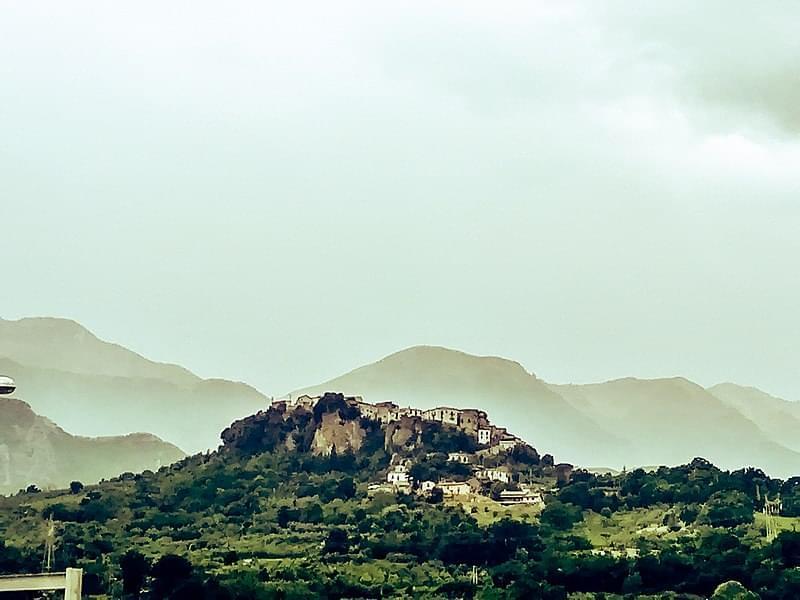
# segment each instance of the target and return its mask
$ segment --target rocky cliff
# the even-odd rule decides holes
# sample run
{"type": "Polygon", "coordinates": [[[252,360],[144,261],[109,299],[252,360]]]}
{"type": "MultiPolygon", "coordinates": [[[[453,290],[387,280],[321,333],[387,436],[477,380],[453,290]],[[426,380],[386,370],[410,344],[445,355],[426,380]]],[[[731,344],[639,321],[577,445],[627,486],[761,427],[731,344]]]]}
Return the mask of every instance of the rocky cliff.
{"type": "MultiPolygon", "coordinates": [[[[252,416],[236,421],[221,434],[225,450],[250,454],[281,449],[295,450],[321,456],[350,453],[369,454],[375,452],[410,454],[428,451],[444,452],[475,451],[477,444],[475,436],[455,426],[424,419],[420,416],[404,416],[387,424],[366,416],[343,394],[330,392],[323,394],[313,407],[288,407],[284,405],[273,406],[252,416]]],[[[528,444],[520,443],[532,455],[539,456],[528,444]]]]}

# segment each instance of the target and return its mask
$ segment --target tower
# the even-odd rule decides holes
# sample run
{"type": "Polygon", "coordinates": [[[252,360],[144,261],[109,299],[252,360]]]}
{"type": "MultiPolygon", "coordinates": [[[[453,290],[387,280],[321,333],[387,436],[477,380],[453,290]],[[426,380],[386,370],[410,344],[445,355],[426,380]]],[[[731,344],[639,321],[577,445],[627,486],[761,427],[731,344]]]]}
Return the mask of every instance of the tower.
{"type": "Polygon", "coordinates": [[[55,524],[52,514],[51,514],[47,523],[47,530],[45,540],[45,548],[43,560],[43,571],[48,573],[52,571],[54,560],[54,553],[56,537],[55,524]]]}

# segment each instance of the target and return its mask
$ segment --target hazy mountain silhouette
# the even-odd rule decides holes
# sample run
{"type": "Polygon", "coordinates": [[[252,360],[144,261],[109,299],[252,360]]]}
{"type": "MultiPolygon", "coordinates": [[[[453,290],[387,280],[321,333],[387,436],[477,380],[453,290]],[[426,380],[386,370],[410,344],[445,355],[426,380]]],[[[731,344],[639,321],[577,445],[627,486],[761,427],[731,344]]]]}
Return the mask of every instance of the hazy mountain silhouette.
{"type": "MultiPolygon", "coordinates": [[[[297,391],[293,395],[304,393],[315,394],[334,391],[363,396],[368,401],[390,400],[399,404],[427,408],[438,406],[473,407],[487,410],[495,424],[508,428],[542,451],[552,453],[560,460],[579,460],[601,450],[625,446],[625,442],[607,431],[594,420],[578,411],[533,374],[527,372],[519,363],[496,357],[480,357],[440,347],[419,346],[404,350],[327,382],[297,391]]],[[[598,460],[603,461],[606,457],[600,453],[598,460]]]]}
{"type": "Polygon", "coordinates": [[[0,357],[10,357],[15,361],[30,367],[37,367],[80,374],[159,379],[181,385],[190,385],[199,381],[198,377],[185,368],[176,365],[155,362],[119,345],[101,340],[77,322],[67,319],[42,317],[13,320],[0,319],[0,357]]]}
{"type": "Polygon", "coordinates": [[[619,455],[627,466],[647,464],[678,464],[689,461],[694,456],[704,456],[722,468],[734,469],[746,466],[760,467],[774,475],[785,476],[800,473],[800,454],[785,446],[732,405],[727,404],[702,387],[684,378],[675,378],[647,380],[628,378],[598,384],[578,385],[550,385],[552,389],[568,400],[577,409],[626,440],[634,450],[629,456],[619,455]]]}
{"type": "Polygon", "coordinates": [[[0,494],[11,493],[32,484],[41,487],[64,487],[74,480],[90,484],[128,471],[137,472],[147,469],[155,470],[185,456],[177,447],[149,434],[136,433],[118,437],[87,438],[70,435],[49,420],[36,414],[26,403],[16,399],[1,397],[0,402],[0,494]]]}
{"type": "Polygon", "coordinates": [[[788,401],[768,394],[754,387],[741,386],[730,383],[724,383],[711,387],[708,391],[728,405],[736,409],[752,421],[772,439],[793,450],[800,452],[800,403],[795,401],[788,401]]]}
{"type": "Polygon", "coordinates": [[[696,384],[681,378],[649,380],[627,379],[587,385],[548,385],[515,362],[497,357],[479,357],[444,348],[422,346],[407,349],[323,383],[293,392],[315,394],[331,391],[362,395],[369,401],[391,400],[401,405],[475,407],[487,410],[497,424],[509,427],[541,451],[554,453],[557,459],[570,461],[580,465],[612,467],[684,463],[700,455],[726,468],[757,466],[777,475],[800,474],[800,453],[784,445],[773,431],[764,429],[736,407],[696,384]]]}
{"type": "MultiPolygon", "coordinates": [[[[758,466],[777,476],[800,473],[800,404],[775,398],[755,389],[725,383],[707,390],[683,378],[644,380],[630,378],[589,385],[549,385],[513,361],[496,357],[482,357],[440,347],[418,346],[403,350],[329,381],[294,392],[316,394],[331,391],[363,396],[370,401],[391,400],[401,405],[475,407],[488,411],[496,424],[510,428],[542,451],[553,453],[557,459],[588,466],[613,467],[683,463],[700,454],[722,467],[758,466]]],[[[190,452],[218,446],[220,432],[235,420],[265,408],[268,398],[245,384],[221,380],[203,380],[180,366],[153,362],[118,345],[102,341],[74,321],[49,319],[0,320],[0,372],[16,377],[20,395],[40,414],[45,415],[73,434],[96,436],[148,431],[190,452]]]]}
{"type": "Polygon", "coordinates": [[[203,380],[180,366],[153,362],[120,346],[100,340],[80,325],[70,320],[29,318],[16,321],[0,321],[0,372],[15,377],[18,387],[18,395],[39,413],[51,419],[70,433],[90,436],[127,434],[133,431],[147,431],[171,442],[189,453],[218,446],[220,432],[233,421],[265,407],[268,402],[265,396],[246,384],[214,379],[203,380]]]}

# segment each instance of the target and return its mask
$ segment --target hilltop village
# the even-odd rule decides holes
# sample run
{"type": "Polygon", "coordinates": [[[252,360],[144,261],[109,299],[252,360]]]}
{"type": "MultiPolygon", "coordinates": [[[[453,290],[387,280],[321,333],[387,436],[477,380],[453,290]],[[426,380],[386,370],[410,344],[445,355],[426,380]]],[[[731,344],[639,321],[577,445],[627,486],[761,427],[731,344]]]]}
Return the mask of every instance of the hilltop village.
{"type": "MultiPolygon", "coordinates": [[[[560,483],[568,482],[574,467],[565,463],[555,465],[551,455],[541,456],[522,439],[491,423],[486,412],[482,410],[439,407],[428,409],[401,407],[390,401],[369,403],[359,396],[343,396],[347,405],[357,410],[360,416],[388,426],[404,422],[437,423],[466,434],[472,442],[470,451],[428,452],[421,460],[395,453],[383,480],[374,482],[368,487],[371,495],[381,492],[414,494],[435,499],[469,499],[478,496],[489,496],[502,505],[520,504],[544,505],[543,495],[552,489],[553,478],[560,483]],[[533,477],[534,467],[538,476],[544,469],[550,477],[533,477]],[[423,468],[423,464],[438,463],[439,469],[423,468]]],[[[323,396],[300,395],[271,401],[271,408],[287,415],[299,410],[313,411],[323,396]]]]}

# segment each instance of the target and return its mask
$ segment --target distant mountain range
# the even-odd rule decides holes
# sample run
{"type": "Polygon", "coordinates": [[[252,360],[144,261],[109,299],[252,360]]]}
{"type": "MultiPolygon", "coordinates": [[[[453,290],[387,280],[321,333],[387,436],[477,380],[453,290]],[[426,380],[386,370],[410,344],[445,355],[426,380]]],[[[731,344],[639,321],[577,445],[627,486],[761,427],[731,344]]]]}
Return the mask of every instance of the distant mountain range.
{"type": "MultiPolygon", "coordinates": [[[[541,450],[578,465],[616,469],[643,465],[680,464],[702,455],[723,468],[757,466],[776,476],[800,475],[800,404],[776,398],[756,389],[727,383],[707,389],[683,378],[644,380],[630,378],[589,385],[563,385],[544,382],[516,362],[502,358],[475,356],[441,347],[419,346],[403,350],[329,381],[293,392],[317,395],[330,391],[359,395],[372,402],[391,400],[399,404],[428,408],[440,405],[480,408],[490,413],[496,424],[507,427],[541,450]]],[[[15,321],[0,320],[0,371],[17,379],[18,395],[35,410],[72,434],[88,436],[122,435],[143,430],[166,440],[191,453],[218,446],[220,432],[232,422],[267,407],[270,399],[248,385],[224,380],[203,380],[181,366],[154,362],[120,346],[103,341],[75,322],[62,319],[34,318],[15,321]]]]}
{"type": "Polygon", "coordinates": [[[535,447],[578,465],[616,468],[662,464],[673,465],[687,462],[700,455],[725,468],[756,466],[776,476],[800,475],[800,404],[775,398],[753,388],[724,384],[707,389],[682,378],[644,380],[632,378],[587,385],[549,385],[513,361],[495,357],[479,357],[440,347],[419,346],[404,350],[318,385],[295,391],[292,395],[337,391],[353,395],[362,395],[367,401],[391,400],[399,404],[428,408],[440,405],[481,408],[491,413],[496,424],[509,427],[535,447]]]}
{"type": "Polygon", "coordinates": [[[183,450],[190,453],[216,448],[220,444],[219,433],[233,421],[265,407],[268,402],[266,397],[248,385],[224,380],[202,379],[182,367],[152,361],[120,346],[99,339],[80,324],[70,320],[49,318],[28,318],[14,321],[0,319],[0,373],[14,377],[18,385],[17,396],[23,399],[38,413],[47,417],[72,434],[91,436],[121,435],[141,431],[152,433],[175,444],[183,450]]]}
{"type": "Polygon", "coordinates": [[[156,470],[162,466],[168,465],[184,456],[180,449],[152,435],[139,433],[113,437],[87,438],[70,435],[49,420],[36,414],[25,402],[11,398],[0,397],[0,494],[12,493],[33,483],[41,488],[67,486],[73,479],[89,484],[127,471],[140,472],[147,469],[156,470]]]}

